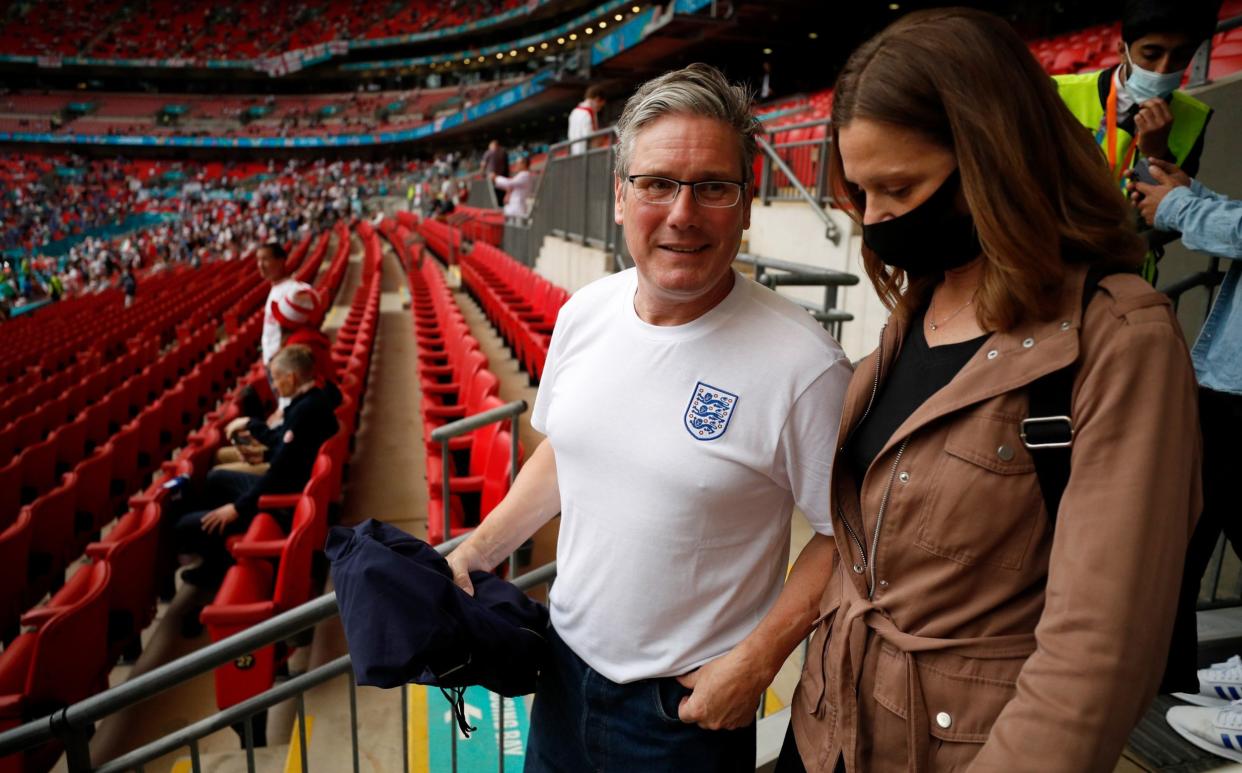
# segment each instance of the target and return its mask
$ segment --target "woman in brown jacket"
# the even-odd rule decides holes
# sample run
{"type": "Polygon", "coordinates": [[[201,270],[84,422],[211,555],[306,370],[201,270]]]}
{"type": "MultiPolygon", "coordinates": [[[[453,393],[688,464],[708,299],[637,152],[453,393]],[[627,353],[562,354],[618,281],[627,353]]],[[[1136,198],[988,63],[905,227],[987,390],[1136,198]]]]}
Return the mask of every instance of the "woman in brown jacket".
{"type": "Polygon", "coordinates": [[[1144,254],[1120,191],[1110,179],[1098,148],[1063,106],[1050,80],[1006,22],[982,12],[957,9],[912,13],[853,53],[834,90],[832,167],[840,191],[863,226],[864,267],[892,315],[875,352],[859,363],[845,401],[831,488],[838,559],[821,602],[779,769],[858,772],[979,770],[1112,771],[1128,733],[1157,691],[1169,638],[1185,547],[1199,506],[1195,384],[1186,347],[1167,299],[1131,273],[1144,254]],[[1047,507],[1032,443],[1070,442],[1068,474],[1059,507],[1047,507]],[[1069,417],[1040,423],[1032,392],[1056,394],[1059,378],[1069,417]]]}

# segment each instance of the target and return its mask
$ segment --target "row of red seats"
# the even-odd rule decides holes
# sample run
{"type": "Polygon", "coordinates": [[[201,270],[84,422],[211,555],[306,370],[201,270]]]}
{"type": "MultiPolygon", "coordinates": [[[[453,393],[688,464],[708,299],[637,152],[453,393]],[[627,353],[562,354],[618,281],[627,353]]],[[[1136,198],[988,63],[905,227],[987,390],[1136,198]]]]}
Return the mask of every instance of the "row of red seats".
{"type": "Polygon", "coordinates": [[[161,302],[162,311],[130,337],[120,340],[118,347],[102,341],[79,352],[68,367],[46,373],[26,391],[7,401],[13,420],[0,430],[0,464],[6,463],[10,455],[17,453],[42,439],[63,422],[65,410],[54,405],[60,400],[69,400],[75,414],[88,397],[101,395],[107,388],[95,383],[105,376],[98,368],[98,363],[111,361],[114,357],[126,358],[127,354],[136,349],[143,355],[129,372],[154,364],[162,350],[178,336],[187,337],[189,330],[201,329],[210,319],[216,318],[244,294],[245,288],[238,283],[240,264],[222,264],[226,270],[216,270],[187,284],[180,300],[195,312],[186,320],[185,311],[176,309],[176,302],[161,302]],[[174,335],[164,336],[165,331],[172,331],[174,335]],[[59,375],[67,370],[68,376],[59,375]]]}
{"type": "MultiPolygon", "coordinates": [[[[238,377],[246,373],[221,410],[208,413],[203,428],[191,434],[174,460],[164,463],[145,492],[129,498],[129,509],[101,541],[86,546],[86,555],[97,563],[77,572],[47,605],[27,613],[21,622],[40,626],[16,639],[10,648],[15,654],[0,656],[0,730],[84,698],[106,685],[106,672],[122,651],[136,658],[141,630],[153,619],[158,586],[171,594],[173,546],[162,543],[168,533],[159,527],[168,490],[164,484],[176,474],[200,481],[214,461],[225,424],[237,415],[234,393],[247,385],[273,402],[264,369],[258,363],[245,373],[246,365],[255,362],[263,315],[255,313],[268,287],[257,283],[228,315],[235,320],[242,308],[249,312],[246,322],[233,331],[224,345],[196,367],[178,388],[201,382],[209,384],[213,393],[199,400],[185,399],[184,407],[198,406],[191,423],[238,377]],[[108,647],[94,647],[86,658],[65,646],[70,641],[108,642],[108,647]],[[100,628],[98,587],[106,585],[106,616],[100,628]],[[56,669],[61,661],[76,658],[75,669],[56,669]]],[[[92,491],[108,520],[125,506],[125,492],[140,489],[148,471],[118,461],[126,454],[128,433],[122,431],[76,470],[81,492],[92,491]]],[[[47,769],[58,750],[46,748],[0,762],[0,773],[47,769]]],[[[322,293],[338,288],[348,261],[348,243],[342,243],[316,288],[322,293]]],[[[307,277],[315,272],[329,241],[325,235],[309,261],[298,267],[307,277]]],[[[12,544],[6,531],[0,545],[12,544]]],[[[347,377],[343,389],[349,394],[351,381],[347,377]]],[[[210,322],[212,337],[217,323],[210,322]]]]}
{"type": "MultiPolygon", "coordinates": [[[[168,561],[160,561],[164,531],[160,528],[167,478],[189,468],[195,445],[188,441],[176,461],[164,464],[145,492],[128,499],[129,508],[102,540],[85,546],[89,559],[50,600],[22,615],[23,632],[0,654],[0,730],[11,728],[105,689],[110,668],[122,652],[134,657],[140,649],[140,632],[153,620],[159,583],[170,580],[168,561]]],[[[158,460],[168,444],[146,428],[158,425],[147,417],[170,415],[154,404],[66,476],[62,487],[75,490],[76,498],[57,511],[39,514],[37,519],[106,521],[125,507],[127,492],[139,491],[153,468],[141,455],[158,460]]],[[[182,399],[183,414],[174,418],[182,427],[195,422],[256,355],[262,317],[256,317],[193,368],[164,399],[181,392],[183,399],[201,384],[208,390],[198,400],[182,399]]],[[[0,760],[0,773],[24,773],[47,770],[60,752],[55,743],[0,760]]],[[[23,564],[27,553],[20,540],[7,540],[13,529],[0,536],[1,589],[8,591],[12,564],[23,564]]],[[[22,510],[22,523],[33,524],[37,518],[33,507],[22,510]]],[[[75,551],[77,535],[64,533],[61,544],[75,544],[66,554],[75,551]]],[[[267,383],[261,373],[249,379],[267,383]]]]}
{"type": "Polygon", "coordinates": [[[131,308],[123,308],[119,291],[108,291],[100,295],[106,302],[79,303],[83,298],[66,300],[46,308],[58,312],[37,335],[26,335],[23,344],[28,350],[25,355],[14,355],[13,368],[22,368],[6,388],[7,400],[0,408],[0,422],[14,418],[38,400],[39,394],[29,394],[40,387],[46,378],[73,364],[83,351],[93,350],[106,360],[125,350],[128,341],[139,334],[159,337],[162,346],[172,341],[177,327],[187,324],[197,326],[229,306],[246,288],[237,281],[246,272],[242,262],[212,262],[195,271],[186,265],[157,275],[143,290],[131,308]],[[82,325],[84,319],[92,320],[90,325],[82,325]]]}
{"type": "MultiPolygon", "coordinates": [[[[343,473],[351,439],[355,431],[378,326],[381,283],[381,261],[378,239],[364,221],[357,229],[364,242],[362,280],[332,347],[332,370],[342,391],[342,401],[336,410],[339,430],[320,450],[310,478],[301,494],[261,497],[260,512],[243,535],[229,540],[228,547],[236,561],[227,573],[212,604],[204,608],[200,618],[216,642],[310,600],[320,579],[313,570],[326,542],[330,506],[340,498],[343,473]],[[286,507],[293,510],[291,528],[287,534],[269,512],[286,507]]],[[[270,645],[250,653],[251,657],[221,666],[214,671],[217,707],[223,710],[271,687],[277,669],[293,651],[287,644],[270,645]]],[[[338,256],[348,257],[348,231],[339,231],[338,256]]],[[[331,279],[331,269],[324,279],[331,279]]]]}
{"type": "Polygon", "coordinates": [[[445,469],[441,445],[431,440],[431,432],[446,423],[501,406],[498,377],[492,372],[445,282],[441,269],[419,244],[413,247],[408,275],[417,350],[429,501],[428,512],[428,543],[435,544],[468,531],[484,519],[508,491],[513,458],[511,430],[502,423],[493,423],[449,441],[449,469],[445,469]],[[444,475],[449,475],[449,535],[445,535],[444,475]]]}
{"type": "Polygon", "coordinates": [[[478,208],[459,204],[454,212],[448,216],[446,222],[460,229],[463,235],[471,241],[484,241],[496,247],[501,247],[503,243],[504,225],[504,214],[501,210],[478,208]]]}
{"type": "Polygon", "coordinates": [[[410,228],[415,228],[431,249],[446,265],[453,265],[457,263],[462,248],[462,235],[460,230],[445,223],[434,219],[422,219],[413,213],[407,212],[398,212],[397,216],[400,223],[410,228]]]}
{"type": "Polygon", "coordinates": [[[463,282],[513,351],[516,359],[536,382],[542,375],[552,332],[560,309],[569,298],[569,293],[497,248],[485,242],[475,242],[471,250],[461,256],[463,282]]]}
{"type": "MultiPolygon", "coordinates": [[[[208,263],[198,271],[183,265],[169,270],[154,273],[142,278],[141,289],[132,307],[124,309],[122,293],[114,289],[100,294],[98,301],[75,298],[45,307],[33,313],[26,328],[14,334],[11,342],[0,355],[15,380],[27,374],[27,370],[36,366],[45,374],[49,374],[71,363],[80,350],[91,347],[100,348],[106,354],[120,350],[126,341],[139,333],[148,332],[158,335],[163,343],[171,341],[176,323],[186,321],[186,308],[194,309],[189,321],[202,320],[205,313],[187,302],[186,292],[230,270],[236,270],[238,263],[208,263]],[[84,318],[91,319],[92,325],[82,325],[84,318]]],[[[300,245],[294,252],[299,259],[306,246],[300,245]]],[[[6,325],[6,342],[12,331],[6,325]]]]}

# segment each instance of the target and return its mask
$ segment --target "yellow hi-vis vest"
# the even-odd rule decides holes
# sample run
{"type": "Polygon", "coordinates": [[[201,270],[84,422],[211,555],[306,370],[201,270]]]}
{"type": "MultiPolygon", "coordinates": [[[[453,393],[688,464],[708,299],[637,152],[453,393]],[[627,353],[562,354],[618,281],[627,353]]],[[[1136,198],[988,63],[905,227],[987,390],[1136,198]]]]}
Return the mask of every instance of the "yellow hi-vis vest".
{"type": "MultiPolygon", "coordinates": [[[[1097,137],[1103,153],[1107,156],[1104,134],[1105,108],[1100,97],[1099,80],[1102,74],[1098,71],[1082,74],[1058,75],[1053,77],[1062,100],[1083,126],[1097,137]]],[[[1178,90],[1172,93],[1169,103],[1173,123],[1168,140],[1169,151],[1178,165],[1183,164],[1203,133],[1212,110],[1208,105],[1178,90]]],[[[1117,143],[1114,158],[1125,159],[1135,138],[1119,126],[1116,131],[1117,143]]],[[[1150,283],[1155,280],[1155,255],[1149,252],[1140,272],[1150,283]]],[[[1110,69],[1108,77],[1115,77],[1110,69]]]]}

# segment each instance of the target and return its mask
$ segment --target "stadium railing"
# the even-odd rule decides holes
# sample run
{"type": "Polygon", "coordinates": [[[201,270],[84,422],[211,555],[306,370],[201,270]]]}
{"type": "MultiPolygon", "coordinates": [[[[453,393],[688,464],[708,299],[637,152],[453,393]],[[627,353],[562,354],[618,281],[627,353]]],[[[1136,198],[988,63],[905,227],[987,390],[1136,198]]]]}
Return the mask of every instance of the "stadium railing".
{"type": "MultiPolygon", "coordinates": [[[[1200,86],[1210,82],[1211,77],[1214,36],[1208,38],[1197,51],[1191,63],[1189,80],[1186,85],[1190,87],[1200,86]]],[[[1218,36],[1242,26],[1242,15],[1237,15],[1220,21],[1215,29],[1218,36]]],[[[1242,58],[1242,54],[1229,54],[1230,61],[1242,58]]]]}

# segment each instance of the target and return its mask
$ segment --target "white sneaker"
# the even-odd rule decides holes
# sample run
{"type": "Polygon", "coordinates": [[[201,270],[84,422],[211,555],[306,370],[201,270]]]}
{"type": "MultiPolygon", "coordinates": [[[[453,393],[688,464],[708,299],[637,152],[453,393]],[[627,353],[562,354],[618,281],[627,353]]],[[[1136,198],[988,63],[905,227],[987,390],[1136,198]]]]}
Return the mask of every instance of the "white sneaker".
{"type": "Polygon", "coordinates": [[[1165,719],[1176,732],[1196,747],[1236,762],[1242,762],[1242,699],[1222,708],[1204,708],[1192,706],[1180,706],[1169,708],[1165,719]]]}
{"type": "MultiPolygon", "coordinates": [[[[1235,655],[1223,663],[1215,663],[1205,669],[1201,669],[1197,672],[1200,685],[1199,696],[1217,699],[1217,705],[1223,705],[1223,702],[1242,699],[1242,656],[1235,655]]],[[[1199,703],[1199,705],[1211,705],[1204,703],[1199,703]]]]}

